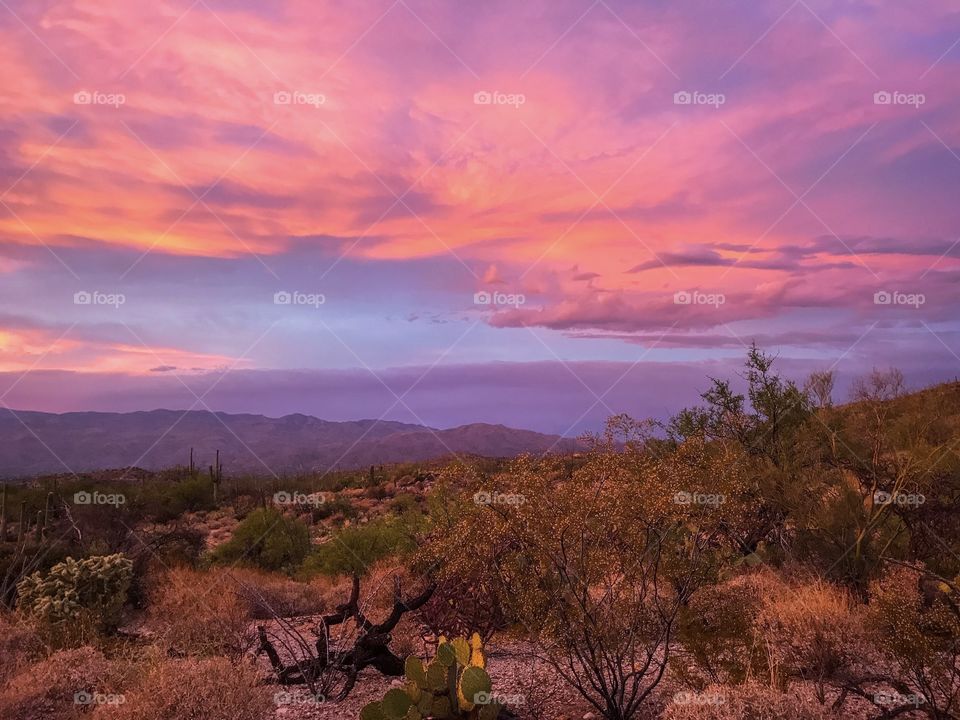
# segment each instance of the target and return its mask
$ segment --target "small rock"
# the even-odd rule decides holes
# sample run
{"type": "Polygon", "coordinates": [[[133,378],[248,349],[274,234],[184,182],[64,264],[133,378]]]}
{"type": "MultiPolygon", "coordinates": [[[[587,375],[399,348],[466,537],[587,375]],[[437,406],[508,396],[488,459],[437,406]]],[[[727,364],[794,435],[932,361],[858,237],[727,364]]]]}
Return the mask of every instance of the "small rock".
{"type": "Polygon", "coordinates": [[[583,720],[596,720],[597,716],[593,713],[592,712],[588,712],[583,715],[583,720]]]}

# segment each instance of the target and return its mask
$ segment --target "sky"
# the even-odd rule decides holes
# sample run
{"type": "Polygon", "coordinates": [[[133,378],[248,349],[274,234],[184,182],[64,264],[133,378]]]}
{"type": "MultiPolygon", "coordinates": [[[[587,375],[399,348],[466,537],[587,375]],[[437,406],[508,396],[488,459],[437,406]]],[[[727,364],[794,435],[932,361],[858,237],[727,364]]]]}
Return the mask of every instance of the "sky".
{"type": "Polygon", "coordinates": [[[799,379],[812,370],[834,369],[844,384],[873,367],[900,366],[914,388],[960,375],[960,93],[960,8],[948,0],[905,3],[877,0],[713,1],[539,0],[472,3],[435,0],[156,0],[1,0],[0,10],[0,407],[46,411],[204,409],[277,415],[300,412],[334,420],[383,417],[442,427],[489,421],[568,435],[596,428],[612,413],[662,417],[694,402],[713,376],[733,375],[751,341],[777,356],[784,373],[799,379]]]}

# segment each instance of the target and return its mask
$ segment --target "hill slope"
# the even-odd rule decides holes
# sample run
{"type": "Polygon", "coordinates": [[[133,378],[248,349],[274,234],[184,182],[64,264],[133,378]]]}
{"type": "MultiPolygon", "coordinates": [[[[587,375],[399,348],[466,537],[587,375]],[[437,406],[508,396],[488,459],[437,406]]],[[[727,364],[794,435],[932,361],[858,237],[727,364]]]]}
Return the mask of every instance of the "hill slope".
{"type": "Polygon", "coordinates": [[[196,466],[203,468],[213,464],[217,448],[226,471],[263,474],[357,467],[373,464],[423,460],[458,453],[496,457],[514,456],[523,452],[570,451],[576,442],[549,435],[497,425],[475,424],[444,430],[393,421],[364,420],[349,422],[331,422],[300,414],[271,418],[259,415],[165,410],[128,413],[85,412],[57,414],[0,410],[0,477],[15,477],[46,473],[77,472],[131,466],[156,469],[188,464],[190,448],[194,448],[196,466]]]}

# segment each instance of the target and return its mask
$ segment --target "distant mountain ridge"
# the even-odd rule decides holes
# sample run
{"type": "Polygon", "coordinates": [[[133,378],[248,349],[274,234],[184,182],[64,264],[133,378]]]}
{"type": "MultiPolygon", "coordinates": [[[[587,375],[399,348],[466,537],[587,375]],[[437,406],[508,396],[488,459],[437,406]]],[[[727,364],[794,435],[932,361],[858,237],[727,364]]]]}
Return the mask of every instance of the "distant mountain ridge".
{"type": "Polygon", "coordinates": [[[133,466],[153,470],[188,464],[190,448],[194,448],[195,464],[202,469],[213,464],[218,448],[225,471],[263,474],[359,467],[375,464],[425,460],[460,453],[492,457],[511,457],[523,453],[568,452],[576,448],[577,441],[505,426],[479,423],[442,430],[397,421],[369,420],[334,422],[300,414],[271,418],[261,415],[195,411],[156,410],[126,413],[76,412],[60,414],[0,409],[0,477],[17,477],[48,473],[79,472],[133,466]]]}

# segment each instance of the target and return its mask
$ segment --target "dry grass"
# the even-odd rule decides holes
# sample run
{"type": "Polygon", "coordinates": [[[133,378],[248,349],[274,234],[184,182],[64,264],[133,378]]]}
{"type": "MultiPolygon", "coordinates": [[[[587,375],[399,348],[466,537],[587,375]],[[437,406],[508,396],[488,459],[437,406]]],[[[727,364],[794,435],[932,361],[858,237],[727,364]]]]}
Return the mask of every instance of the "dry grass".
{"type": "Polygon", "coordinates": [[[803,583],[782,584],[776,591],[767,596],[756,620],[756,630],[767,652],[772,675],[782,684],[791,679],[803,678],[817,683],[849,671],[858,663],[862,663],[871,655],[863,615],[847,592],[821,580],[814,580],[803,583]]]}
{"type": "Polygon", "coordinates": [[[122,686],[122,676],[116,663],[109,661],[98,651],[90,646],[58,652],[13,676],[0,693],[0,717],[4,720],[73,720],[89,709],[89,705],[82,704],[86,697],[77,693],[94,694],[117,694],[122,686]]]}
{"type": "MultiPolygon", "coordinates": [[[[842,588],[809,576],[783,574],[764,568],[737,577],[699,593],[690,604],[690,619],[685,618],[670,679],[695,693],[709,687],[737,694],[741,683],[747,686],[758,683],[782,693],[805,692],[827,707],[837,696],[837,686],[876,667],[877,653],[868,631],[864,609],[842,588]]],[[[672,718],[725,718],[730,709],[706,707],[694,702],[690,708],[672,710],[672,718]]]]}
{"type": "Polygon", "coordinates": [[[701,693],[683,692],[675,695],[663,714],[663,720],[837,720],[829,709],[818,702],[810,694],[797,692],[783,693],[764,685],[751,682],[737,686],[710,686],[701,693]]]}
{"type": "Polygon", "coordinates": [[[148,614],[148,623],[157,633],[160,646],[176,654],[187,656],[224,655],[238,658],[250,645],[253,638],[248,629],[248,605],[238,594],[235,585],[224,571],[203,572],[185,568],[179,568],[168,572],[154,590],[148,614]]]}
{"type": "Polygon", "coordinates": [[[29,622],[13,613],[0,611],[0,663],[0,683],[4,682],[43,654],[43,644],[37,631],[29,622]]]}
{"type": "Polygon", "coordinates": [[[147,665],[146,671],[124,696],[123,704],[98,706],[96,717],[103,720],[263,720],[271,716],[273,708],[272,696],[270,690],[256,685],[257,678],[253,669],[245,664],[235,664],[224,658],[155,659],[147,665]]]}
{"type": "Polygon", "coordinates": [[[323,578],[315,578],[308,582],[301,582],[279,575],[248,568],[234,568],[229,571],[230,587],[238,592],[247,604],[250,617],[254,619],[267,619],[277,615],[281,617],[292,617],[318,614],[331,611],[337,604],[344,601],[344,597],[336,598],[333,593],[335,587],[330,581],[323,578]]]}

